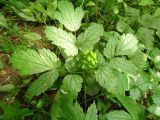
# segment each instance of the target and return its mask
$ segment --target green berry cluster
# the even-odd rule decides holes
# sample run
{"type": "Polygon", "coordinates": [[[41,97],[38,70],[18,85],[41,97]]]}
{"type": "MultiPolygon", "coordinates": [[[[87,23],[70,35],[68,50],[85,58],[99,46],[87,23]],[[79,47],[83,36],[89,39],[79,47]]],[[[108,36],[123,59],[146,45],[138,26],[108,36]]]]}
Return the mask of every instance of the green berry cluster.
{"type": "Polygon", "coordinates": [[[82,54],[81,63],[81,69],[84,70],[94,69],[96,66],[97,62],[97,58],[96,53],[95,53],[92,51],[86,50],[88,51],[86,51],[82,54]]]}

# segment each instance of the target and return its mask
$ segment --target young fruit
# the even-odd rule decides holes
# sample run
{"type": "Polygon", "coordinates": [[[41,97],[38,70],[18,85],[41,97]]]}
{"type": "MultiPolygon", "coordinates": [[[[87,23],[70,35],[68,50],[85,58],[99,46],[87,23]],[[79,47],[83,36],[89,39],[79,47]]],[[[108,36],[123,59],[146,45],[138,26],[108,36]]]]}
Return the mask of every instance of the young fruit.
{"type": "Polygon", "coordinates": [[[96,53],[95,53],[92,51],[87,50],[82,54],[81,61],[81,69],[83,70],[87,70],[88,71],[90,69],[94,69],[96,67],[97,61],[96,53]]]}

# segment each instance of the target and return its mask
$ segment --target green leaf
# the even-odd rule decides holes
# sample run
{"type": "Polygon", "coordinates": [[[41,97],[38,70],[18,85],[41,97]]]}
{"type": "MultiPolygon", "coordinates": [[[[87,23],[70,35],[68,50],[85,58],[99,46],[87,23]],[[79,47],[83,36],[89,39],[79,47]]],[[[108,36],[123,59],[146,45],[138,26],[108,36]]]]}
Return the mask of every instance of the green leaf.
{"type": "Polygon", "coordinates": [[[0,92],[6,92],[10,91],[14,89],[14,85],[12,84],[8,84],[1,86],[0,84],[0,92]]]}
{"type": "MultiPolygon", "coordinates": [[[[63,80],[63,84],[60,89],[56,95],[55,99],[52,106],[51,113],[51,119],[54,120],[58,120],[59,114],[63,109],[62,110],[60,106],[62,101],[62,103],[63,103],[62,99],[68,101],[69,101],[70,104],[74,102],[72,101],[75,100],[75,99],[80,91],[81,90],[83,81],[81,77],[77,75],[67,75],[63,80]]],[[[65,109],[66,111],[66,108],[65,109]]]]}
{"type": "Polygon", "coordinates": [[[123,96],[117,95],[117,98],[120,102],[127,110],[132,116],[133,118],[133,120],[146,120],[145,117],[144,110],[142,106],[136,103],[136,101],[132,98],[127,96],[123,96]]]}
{"type": "Polygon", "coordinates": [[[27,39],[31,41],[40,40],[41,38],[42,37],[38,34],[33,32],[27,32],[23,34],[23,36],[26,40],[27,39]]]}
{"type": "Polygon", "coordinates": [[[96,80],[99,84],[102,87],[106,89],[110,92],[116,94],[122,94],[122,96],[127,89],[128,91],[128,81],[126,77],[127,76],[125,76],[117,71],[114,70],[109,67],[109,64],[106,63],[104,64],[99,67],[97,72],[96,73],[96,80]]]}
{"type": "Polygon", "coordinates": [[[135,74],[137,70],[136,66],[130,61],[125,59],[126,58],[122,58],[118,57],[116,58],[114,58],[110,60],[110,62],[111,66],[121,72],[123,72],[131,74],[135,74]]]}
{"type": "Polygon", "coordinates": [[[62,86],[60,90],[62,93],[62,94],[66,94],[70,99],[75,99],[75,97],[79,94],[77,93],[81,90],[82,86],[82,83],[83,81],[81,77],[77,75],[68,75],[62,80],[64,81],[62,86]]]}
{"type": "Polygon", "coordinates": [[[6,18],[4,17],[2,13],[0,13],[0,27],[6,28],[9,29],[9,26],[8,26],[6,18]]]}
{"type": "Polygon", "coordinates": [[[152,0],[140,0],[138,4],[141,6],[148,6],[154,4],[154,1],[152,0]]]}
{"type": "Polygon", "coordinates": [[[57,2],[55,0],[54,2],[48,3],[47,4],[47,8],[46,13],[50,18],[55,19],[55,16],[54,16],[56,8],[57,8],[57,2]]]}
{"type": "Polygon", "coordinates": [[[154,16],[149,14],[145,14],[142,16],[141,25],[142,25],[147,28],[158,29],[160,29],[160,16],[154,16]]]}
{"type": "Polygon", "coordinates": [[[128,19],[134,22],[135,21],[136,23],[137,19],[141,18],[140,17],[140,10],[136,8],[130,7],[125,7],[125,16],[129,17],[131,19],[128,19]]]}
{"type": "Polygon", "coordinates": [[[82,51],[91,50],[93,50],[94,45],[99,42],[100,38],[100,36],[102,36],[104,31],[103,28],[103,26],[99,24],[94,23],[90,25],[85,31],[85,32],[80,34],[77,39],[78,40],[77,44],[78,48],[82,51]]]}
{"type": "Polygon", "coordinates": [[[31,98],[34,96],[37,96],[41,94],[42,93],[43,93],[52,86],[55,81],[58,77],[58,72],[56,70],[52,70],[43,74],[36,80],[31,84],[27,91],[25,96],[30,99],[31,98]]]}
{"type": "Polygon", "coordinates": [[[81,107],[78,103],[77,101],[74,105],[69,103],[68,104],[65,100],[62,102],[61,103],[62,112],[60,113],[61,117],[59,117],[59,120],[85,120],[85,115],[82,108],[81,107]]]}
{"type": "Polygon", "coordinates": [[[116,55],[129,55],[133,54],[137,51],[138,47],[137,45],[138,41],[137,39],[133,34],[129,33],[125,35],[124,33],[118,43],[116,50],[116,55]]]}
{"type": "Polygon", "coordinates": [[[98,50],[96,51],[97,57],[97,65],[99,66],[103,64],[104,62],[105,64],[105,59],[103,55],[104,54],[101,54],[98,50]]]}
{"type": "Polygon", "coordinates": [[[160,117],[160,107],[156,105],[152,105],[148,108],[149,112],[150,112],[155,115],[159,117],[160,117]]]}
{"type": "Polygon", "coordinates": [[[134,32],[130,26],[129,23],[128,25],[124,19],[120,19],[117,24],[116,27],[117,31],[121,32],[122,33],[133,33],[134,32]]]}
{"type": "Polygon", "coordinates": [[[66,71],[73,73],[71,72],[75,72],[79,70],[80,68],[79,60],[80,59],[71,57],[65,60],[65,68],[68,70],[66,71]]]}
{"type": "Polygon", "coordinates": [[[113,58],[115,55],[116,51],[116,47],[118,43],[118,40],[114,39],[111,39],[111,41],[110,39],[106,45],[106,47],[105,47],[103,52],[105,56],[109,59],[113,58]]]}
{"type": "Polygon", "coordinates": [[[52,41],[52,43],[64,49],[64,52],[69,56],[74,56],[78,54],[78,49],[75,44],[76,42],[76,40],[74,36],[72,35],[74,34],[68,33],[65,31],[61,29],[57,29],[57,28],[53,26],[54,27],[48,26],[47,26],[45,30],[46,37],[50,40],[52,41]]]}
{"type": "Polygon", "coordinates": [[[137,37],[141,42],[142,43],[146,46],[145,47],[149,48],[153,48],[154,41],[155,41],[154,37],[155,33],[154,30],[143,27],[141,27],[138,29],[137,36],[137,37]]]}
{"type": "Polygon", "coordinates": [[[159,28],[156,33],[156,34],[160,39],[160,28],[159,28]]]}
{"type": "Polygon", "coordinates": [[[140,100],[142,96],[141,93],[140,89],[136,88],[132,88],[130,91],[130,96],[135,100],[140,100]]]}
{"type": "Polygon", "coordinates": [[[107,119],[108,120],[133,120],[131,115],[124,111],[121,111],[116,110],[112,111],[106,114],[105,116],[107,119]]]}
{"type": "Polygon", "coordinates": [[[114,31],[110,31],[108,32],[104,32],[104,40],[109,41],[118,41],[120,37],[119,33],[114,31]]]}
{"type": "Polygon", "coordinates": [[[98,120],[98,118],[97,111],[98,113],[95,102],[92,104],[91,104],[87,111],[86,118],[85,120],[98,120]]]}
{"type": "Polygon", "coordinates": [[[11,119],[16,120],[22,120],[24,117],[33,115],[33,111],[31,111],[26,108],[22,108],[20,109],[18,104],[16,104],[16,103],[12,105],[8,105],[8,104],[4,102],[0,102],[0,109],[4,111],[2,112],[4,113],[0,114],[0,119],[3,120],[13,120],[11,119]]]}
{"type": "Polygon", "coordinates": [[[55,18],[69,30],[71,31],[75,31],[79,29],[80,28],[82,19],[84,15],[84,12],[82,8],[80,7],[79,7],[74,10],[74,8],[72,4],[72,3],[69,2],[65,0],[66,1],[62,1],[58,2],[58,7],[59,11],[56,11],[55,14],[55,18]]]}
{"type": "Polygon", "coordinates": [[[152,93],[153,91],[152,99],[154,104],[158,105],[159,107],[160,105],[160,87],[154,87],[153,85],[152,89],[153,87],[152,93]]]}
{"type": "Polygon", "coordinates": [[[10,59],[12,64],[14,68],[18,69],[22,75],[30,75],[43,72],[54,69],[56,69],[59,64],[57,66],[57,62],[59,62],[59,61],[55,54],[49,50],[44,48],[45,49],[39,49],[38,52],[34,50],[30,49],[25,50],[27,51],[21,50],[17,51],[12,54],[11,59],[10,59]]]}
{"type": "Polygon", "coordinates": [[[147,55],[144,53],[140,51],[138,51],[132,56],[130,56],[129,60],[133,62],[136,66],[136,67],[141,68],[146,68],[147,66],[147,55]]]}

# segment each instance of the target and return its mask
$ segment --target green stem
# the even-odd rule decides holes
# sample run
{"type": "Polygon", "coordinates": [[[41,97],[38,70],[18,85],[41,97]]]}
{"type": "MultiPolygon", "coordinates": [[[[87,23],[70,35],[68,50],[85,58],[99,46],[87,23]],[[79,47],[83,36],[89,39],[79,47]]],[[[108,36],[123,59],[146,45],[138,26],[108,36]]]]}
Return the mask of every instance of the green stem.
{"type": "Polygon", "coordinates": [[[80,6],[82,7],[84,3],[84,0],[83,0],[80,6]]]}
{"type": "Polygon", "coordinates": [[[85,113],[87,109],[87,101],[86,88],[86,79],[84,82],[84,99],[85,109],[85,113]]]}

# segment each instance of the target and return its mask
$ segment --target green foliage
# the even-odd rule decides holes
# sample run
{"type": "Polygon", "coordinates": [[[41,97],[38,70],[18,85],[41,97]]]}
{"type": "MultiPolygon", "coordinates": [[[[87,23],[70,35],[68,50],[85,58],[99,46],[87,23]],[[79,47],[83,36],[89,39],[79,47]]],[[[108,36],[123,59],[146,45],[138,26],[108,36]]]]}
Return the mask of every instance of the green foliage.
{"type": "Polygon", "coordinates": [[[134,99],[126,96],[117,96],[117,98],[120,102],[127,110],[132,116],[133,118],[133,120],[139,120],[139,119],[143,120],[147,119],[145,117],[144,111],[144,108],[140,105],[135,102],[134,99]]]}
{"type": "MultiPolygon", "coordinates": [[[[66,107],[62,104],[68,101],[70,103],[66,103],[69,108],[70,106],[68,106],[68,105],[73,104],[73,100],[75,100],[82,87],[82,83],[83,81],[81,77],[77,75],[67,75],[63,80],[63,84],[57,94],[55,98],[54,102],[52,106],[52,109],[51,114],[52,120],[58,120],[59,114],[61,113],[62,115],[61,111],[65,110],[66,112],[66,110],[61,108],[61,106],[66,107]]],[[[71,109],[74,109],[74,106],[72,106],[71,105],[71,109]]],[[[78,106],[80,107],[79,104],[78,106]]]]}
{"type": "Polygon", "coordinates": [[[77,39],[77,44],[78,48],[82,51],[89,50],[93,50],[94,45],[99,42],[100,38],[101,35],[102,37],[103,33],[103,26],[99,24],[94,23],[90,25],[85,31],[85,32],[80,34],[77,39]]]}
{"type": "Polygon", "coordinates": [[[97,72],[96,73],[96,80],[100,85],[101,86],[106,89],[110,92],[116,94],[120,94],[124,95],[125,90],[127,90],[128,85],[128,81],[126,77],[127,76],[125,76],[119,72],[112,69],[109,64],[103,64],[103,65],[99,67],[97,72]]]}
{"type": "Polygon", "coordinates": [[[11,61],[14,67],[15,68],[19,70],[22,75],[32,75],[32,74],[44,72],[50,70],[54,70],[56,69],[58,65],[57,64],[59,61],[55,54],[49,50],[47,49],[39,49],[38,52],[34,50],[30,49],[27,49],[27,51],[22,50],[14,52],[14,53],[11,58],[11,61]]]}
{"type": "Polygon", "coordinates": [[[92,104],[91,104],[87,111],[86,118],[86,120],[90,120],[90,119],[94,120],[98,120],[98,118],[97,111],[98,113],[96,106],[96,104],[94,103],[92,104]]]}
{"type": "Polygon", "coordinates": [[[138,47],[137,45],[138,41],[136,37],[132,34],[127,34],[125,35],[126,34],[122,35],[120,40],[117,45],[116,49],[116,53],[114,54],[119,55],[129,55],[133,54],[137,51],[138,47]]]}
{"type": "Polygon", "coordinates": [[[13,119],[19,120],[23,119],[32,120],[120,120],[155,120],[159,119],[160,113],[160,60],[160,42],[160,10],[159,8],[160,2],[155,0],[95,0],[28,0],[24,1],[16,0],[10,0],[6,1],[2,0],[0,2],[1,11],[0,16],[0,46],[0,96],[4,97],[0,103],[0,119],[8,120],[13,119]]]}
{"type": "Polygon", "coordinates": [[[118,58],[114,58],[110,60],[110,62],[111,66],[121,72],[132,74],[136,73],[137,68],[136,67],[132,62],[127,60],[124,58],[120,58],[116,57],[118,58]]]}
{"type": "Polygon", "coordinates": [[[4,114],[0,114],[0,119],[4,120],[19,119],[24,119],[24,117],[29,116],[33,114],[34,113],[26,108],[21,108],[23,109],[18,108],[20,107],[18,103],[16,103],[13,105],[8,105],[8,104],[4,102],[0,102],[0,107],[3,111],[4,114]]]}
{"type": "Polygon", "coordinates": [[[59,2],[58,3],[58,7],[59,11],[56,11],[55,14],[55,18],[69,30],[71,31],[75,31],[79,29],[81,25],[81,21],[84,15],[84,12],[81,7],[79,7],[74,10],[74,8],[73,4],[67,1],[61,1],[59,2]]]}
{"type": "Polygon", "coordinates": [[[53,84],[58,77],[58,71],[56,70],[53,70],[49,71],[41,75],[37,80],[32,83],[26,93],[26,97],[31,98],[34,96],[37,96],[44,92],[53,85],[53,84]]]}
{"type": "Polygon", "coordinates": [[[52,41],[52,43],[64,49],[64,51],[67,55],[68,56],[73,56],[78,54],[78,49],[76,45],[75,46],[76,41],[74,36],[72,35],[74,34],[68,33],[65,31],[59,28],[58,30],[57,28],[53,26],[54,27],[48,26],[47,26],[45,30],[46,37],[50,40],[52,41]]]}
{"type": "Polygon", "coordinates": [[[123,111],[119,111],[115,110],[116,111],[112,111],[106,114],[105,116],[107,119],[108,120],[132,120],[132,118],[127,112],[123,111]]]}

